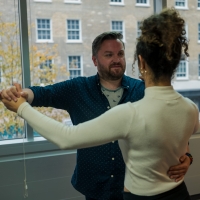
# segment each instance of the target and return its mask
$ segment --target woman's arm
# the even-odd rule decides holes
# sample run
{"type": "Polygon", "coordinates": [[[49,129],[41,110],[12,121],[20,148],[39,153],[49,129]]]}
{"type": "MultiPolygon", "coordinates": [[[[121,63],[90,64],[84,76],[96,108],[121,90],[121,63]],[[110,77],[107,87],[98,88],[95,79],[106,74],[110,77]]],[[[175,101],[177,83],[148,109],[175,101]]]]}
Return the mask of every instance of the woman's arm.
{"type": "Polygon", "coordinates": [[[46,116],[34,109],[26,102],[21,98],[16,102],[3,100],[3,102],[7,108],[18,113],[18,115],[25,119],[31,127],[48,140],[54,143],[63,149],[69,149],[84,148],[89,147],[96,146],[110,142],[114,140],[121,139],[126,137],[129,131],[132,120],[132,112],[130,112],[130,105],[126,104],[118,106],[105,113],[97,118],[81,124],[74,126],[69,127],[46,116]]]}

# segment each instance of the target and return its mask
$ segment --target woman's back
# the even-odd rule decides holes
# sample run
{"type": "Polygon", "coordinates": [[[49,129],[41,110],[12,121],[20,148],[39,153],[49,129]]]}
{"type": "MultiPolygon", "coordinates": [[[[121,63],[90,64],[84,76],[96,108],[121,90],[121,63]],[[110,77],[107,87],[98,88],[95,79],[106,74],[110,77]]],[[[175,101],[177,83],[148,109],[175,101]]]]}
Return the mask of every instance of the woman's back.
{"type": "Polygon", "coordinates": [[[145,97],[141,101],[134,103],[128,105],[131,107],[133,118],[133,122],[126,140],[120,140],[120,145],[127,168],[125,182],[125,187],[133,193],[140,195],[153,195],[167,191],[180,184],[182,182],[176,183],[168,177],[167,172],[170,166],[175,165],[179,163],[179,158],[187,152],[187,146],[190,136],[194,133],[198,126],[198,110],[194,103],[188,99],[186,99],[179,94],[170,86],[165,87],[148,87],[145,91],[145,97]]]}

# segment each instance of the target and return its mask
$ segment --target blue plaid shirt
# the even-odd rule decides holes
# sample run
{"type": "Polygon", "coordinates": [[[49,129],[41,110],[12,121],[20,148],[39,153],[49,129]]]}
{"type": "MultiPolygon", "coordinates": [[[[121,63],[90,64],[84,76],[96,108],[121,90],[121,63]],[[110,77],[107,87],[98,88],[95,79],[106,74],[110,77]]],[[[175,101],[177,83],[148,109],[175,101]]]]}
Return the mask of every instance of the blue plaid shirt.
{"type": "MultiPolygon", "coordinates": [[[[125,167],[121,152],[117,141],[113,141],[113,142],[103,145],[95,147],[82,149],[77,149],[77,164],[71,181],[74,188],[86,196],[99,200],[107,200],[111,199],[118,200],[122,200],[122,193],[124,185],[124,181],[125,167]]],[[[90,120],[99,116],[103,113],[110,109],[109,102],[102,92],[98,74],[97,75],[88,77],[80,77],[69,80],[44,87],[30,87],[34,94],[34,99],[31,106],[39,106],[52,107],[60,109],[67,110],[74,125],[90,120]]],[[[124,89],[123,95],[119,103],[120,104],[128,102],[134,102],[140,100],[144,95],[144,82],[124,75],[122,81],[122,86],[124,89]]]]}

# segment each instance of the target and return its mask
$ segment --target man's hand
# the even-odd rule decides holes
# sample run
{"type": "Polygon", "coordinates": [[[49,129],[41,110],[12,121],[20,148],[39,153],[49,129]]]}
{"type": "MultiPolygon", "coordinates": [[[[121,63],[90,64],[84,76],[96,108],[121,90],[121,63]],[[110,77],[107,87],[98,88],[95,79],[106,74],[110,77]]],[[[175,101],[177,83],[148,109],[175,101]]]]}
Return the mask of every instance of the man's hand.
{"type": "Polygon", "coordinates": [[[182,163],[177,165],[176,165],[169,168],[168,174],[170,178],[175,180],[177,182],[183,179],[185,174],[186,174],[188,169],[189,169],[190,163],[190,158],[188,156],[184,155],[178,160],[182,163]]]}
{"type": "Polygon", "coordinates": [[[26,99],[22,97],[18,98],[19,99],[15,102],[12,100],[10,101],[6,99],[2,99],[2,103],[3,102],[5,107],[10,110],[14,112],[18,112],[17,111],[19,107],[22,103],[26,102],[26,99]]]}

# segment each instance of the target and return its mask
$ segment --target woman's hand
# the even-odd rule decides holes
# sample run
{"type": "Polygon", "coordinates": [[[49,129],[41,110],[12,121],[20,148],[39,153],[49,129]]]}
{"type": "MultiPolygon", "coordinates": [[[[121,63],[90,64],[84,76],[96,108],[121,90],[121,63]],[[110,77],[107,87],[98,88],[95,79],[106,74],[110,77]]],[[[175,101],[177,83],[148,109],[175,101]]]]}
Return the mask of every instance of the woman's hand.
{"type": "Polygon", "coordinates": [[[22,97],[19,97],[17,101],[18,102],[12,101],[14,100],[9,101],[9,100],[3,98],[1,101],[3,102],[5,107],[10,110],[17,113],[17,111],[19,107],[22,103],[26,102],[26,99],[22,97]]]}

